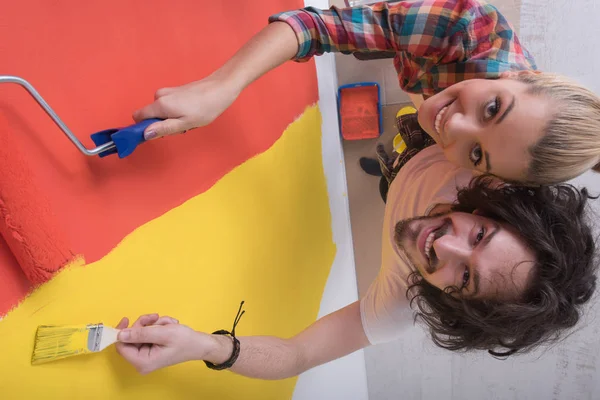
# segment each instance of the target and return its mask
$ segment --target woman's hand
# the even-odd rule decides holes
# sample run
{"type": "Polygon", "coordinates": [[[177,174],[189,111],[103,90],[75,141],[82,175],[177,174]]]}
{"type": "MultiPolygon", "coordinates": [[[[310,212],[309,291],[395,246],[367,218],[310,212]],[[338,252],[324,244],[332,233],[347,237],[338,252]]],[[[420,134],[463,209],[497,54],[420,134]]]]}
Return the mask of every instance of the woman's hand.
{"type": "Polygon", "coordinates": [[[247,42],[236,54],[214,73],[204,79],[173,88],[164,88],[157,91],[154,102],[135,112],[132,116],[136,122],[151,118],[165,119],[155,123],[146,128],[144,138],[148,140],[185,131],[210,124],[230,106],[243,89],[259,77],[293,57],[298,49],[298,42],[295,33],[287,23],[274,21],[247,42]]]}
{"type": "Polygon", "coordinates": [[[157,314],[148,314],[138,318],[131,328],[127,328],[129,322],[127,318],[123,318],[116,328],[120,330],[118,337],[119,341],[116,345],[117,352],[137,369],[139,373],[146,374],[161,368],[188,361],[205,359],[209,355],[209,351],[216,346],[215,341],[211,336],[194,330],[184,325],[179,324],[176,319],[166,316],[161,317],[157,314]]]}
{"type": "Polygon", "coordinates": [[[148,126],[144,134],[145,139],[149,140],[177,133],[182,133],[188,130],[210,124],[231,105],[240,93],[241,88],[236,87],[234,82],[213,75],[199,81],[189,83],[185,85],[173,88],[161,88],[156,93],[154,102],[134,112],[133,117],[136,122],[151,118],[159,118],[165,120],[148,126]]]}

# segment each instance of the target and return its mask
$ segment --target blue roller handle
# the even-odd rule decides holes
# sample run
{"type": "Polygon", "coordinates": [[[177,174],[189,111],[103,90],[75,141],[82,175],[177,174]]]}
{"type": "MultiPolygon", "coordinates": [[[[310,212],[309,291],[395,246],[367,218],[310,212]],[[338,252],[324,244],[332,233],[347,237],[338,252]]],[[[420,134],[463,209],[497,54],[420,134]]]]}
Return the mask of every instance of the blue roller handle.
{"type": "Polygon", "coordinates": [[[107,129],[93,134],[92,133],[91,138],[97,147],[110,142],[114,142],[114,147],[98,154],[102,158],[113,154],[117,154],[119,158],[123,158],[131,154],[137,147],[137,146],[145,141],[143,133],[146,128],[150,125],[161,120],[159,119],[148,119],[124,128],[107,129]]]}

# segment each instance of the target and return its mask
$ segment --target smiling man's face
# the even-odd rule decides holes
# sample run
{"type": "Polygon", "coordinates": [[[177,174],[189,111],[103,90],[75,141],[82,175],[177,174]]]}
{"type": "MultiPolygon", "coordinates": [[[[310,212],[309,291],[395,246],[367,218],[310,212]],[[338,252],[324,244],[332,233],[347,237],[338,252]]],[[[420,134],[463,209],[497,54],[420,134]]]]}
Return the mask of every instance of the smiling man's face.
{"type": "Polygon", "coordinates": [[[457,212],[451,212],[447,214],[431,217],[421,217],[400,221],[396,226],[396,243],[406,254],[414,266],[428,282],[442,290],[449,287],[455,287],[461,290],[461,295],[470,298],[514,299],[522,295],[528,285],[530,273],[535,263],[535,256],[522,239],[511,227],[480,215],[457,212]]]}

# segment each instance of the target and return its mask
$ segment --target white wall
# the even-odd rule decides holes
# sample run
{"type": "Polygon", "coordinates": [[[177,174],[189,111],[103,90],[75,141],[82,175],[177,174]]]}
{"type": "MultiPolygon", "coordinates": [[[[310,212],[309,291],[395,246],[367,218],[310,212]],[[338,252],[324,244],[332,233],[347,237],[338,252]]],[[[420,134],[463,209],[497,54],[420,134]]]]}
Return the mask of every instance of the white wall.
{"type": "MultiPolygon", "coordinates": [[[[370,400],[392,399],[415,400],[479,400],[483,399],[554,400],[600,400],[600,305],[597,298],[588,306],[586,317],[578,326],[574,334],[555,347],[525,356],[520,356],[504,361],[494,359],[484,352],[469,354],[455,354],[434,347],[427,334],[420,329],[415,329],[396,342],[367,349],[365,353],[370,400]]],[[[600,0],[523,0],[520,18],[520,40],[533,54],[540,68],[565,74],[582,81],[600,95],[600,53],[596,48],[596,38],[600,37],[600,0]]],[[[596,193],[600,193],[600,174],[589,173],[573,181],[578,185],[586,185],[596,193]]],[[[511,0],[491,1],[507,15],[520,2],[511,0]]],[[[600,200],[593,203],[597,211],[600,200]]]]}
{"type": "MultiPolygon", "coordinates": [[[[334,55],[329,54],[315,59],[319,84],[319,105],[323,117],[322,138],[323,163],[327,182],[332,222],[333,237],[337,250],[321,303],[319,318],[358,300],[358,292],[355,271],[347,192],[345,169],[340,136],[338,128],[336,95],[337,83],[334,55]]],[[[361,350],[348,356],[313,369],[301,375],[298,380],[293,397],[294,400],[316,400],[320,399],[335,400],[368,400],[364,352],[361,350]]],[[[321,8],[328,8],[327,0],[306,0],[305,4],[321,8]]]]}

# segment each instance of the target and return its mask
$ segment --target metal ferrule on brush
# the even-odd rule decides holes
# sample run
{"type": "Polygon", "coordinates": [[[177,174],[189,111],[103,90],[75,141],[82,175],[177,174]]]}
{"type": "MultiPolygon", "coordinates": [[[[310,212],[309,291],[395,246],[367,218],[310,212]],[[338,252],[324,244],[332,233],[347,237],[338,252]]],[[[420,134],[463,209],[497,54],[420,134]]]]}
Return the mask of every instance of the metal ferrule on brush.
{"type": "Polygon", "coordinates": [[[103,324],[92,324],[87,326],[87,328],[89,331],[87,346],[89,351],[96,352],[100,351],[100,346],[102,335],[103,328],[103,324]]]}

